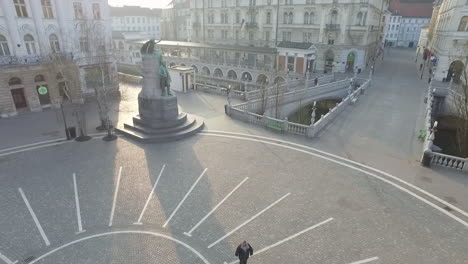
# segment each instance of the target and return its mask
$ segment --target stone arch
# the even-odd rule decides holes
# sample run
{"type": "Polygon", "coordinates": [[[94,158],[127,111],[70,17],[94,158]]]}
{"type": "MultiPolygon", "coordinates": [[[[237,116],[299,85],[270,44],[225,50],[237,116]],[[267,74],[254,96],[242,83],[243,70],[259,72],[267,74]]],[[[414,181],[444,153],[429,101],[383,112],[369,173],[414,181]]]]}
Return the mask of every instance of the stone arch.
{"type": "Polygon", "coordinates": [[[362,25],[363,14],[362,12],[358,12],[357,17],[356,15],[356,20],[355,24],[360,26],[361,25],[362,25]]]}
{"type": "Polygon", "coordinates": [[[251,82],[253,80],[252,76],[250,72],[243,72],[241,76],[241,80],[244,81],[251,82]]]}
{"type": "Polygon", "coordinates": [[[195,65],[190,66],[192,67],[195,73],[198,73],[199,71],[197,66],[195,65]]]}
{"type": "Polygon", "coordinates": [[[285,81],[285,79],[283,77],[279,76],[275,78],[274,83],[274,84],[278,84],[286,82],[285,81]]]}
{"type": "Polygon", "coordinates": [[[221,69],[220,68],[216,68],[214,71],[213,76],[216,77],[221,78],[223,77],[223,73],[221,69]]]}
{"type": "Polygon", "coordinates": [[[36,75],[34,79],[35,82],[45,82],[45,78],[44,75],[40,74],[38,75],[36,75]]]}
{"type": "Polygon", "coordinates": [[[170,66],[171,68],[177,65],[173,62],[170,62],[169,64],[169,68],[170,66]]]}
{"type": "Polygon", "coordinates": [[[346,72],[353,72],[356,63],[356,59],[357,53],[353,51],[350,51],[347,56],[346,59],[346,72]]]}
{"type": "Polygon", "coordinates": [[[450,65],[447,75],[447,80],[451,80],[453,77],[453,82],[458,83],[460,82],[462,75],[463,69],[464,71],[465,66],[463,62],[459,60],[454,60],[450,65]]]}
{"type": "Polygon", "coordinates": [[[257,84],[265,85],[269,84],[269,80],[267,76],[264,74],[259,74],[257,78],[257,84]]]}
{"type": "Polygon", "coordinates": [[[210,71],[208,67],[207,66],[203,66],[202,69],[202,74],[208,76],[210,76],[210,71]]]}
{"type": "Polygon", "coordinates": [[[237,80],[237,73],[233,70],[229,70],[227,74],[228,78],[228,79],[237,80]]]}
{"type": "Polygon", "coordinates": [[[16,77],[11,77],[13,78],[10,78],[8,83],[10,87],[11,86],[16,85],[20,85],[22,84],[22,80],[20,78],[16,77]]]}

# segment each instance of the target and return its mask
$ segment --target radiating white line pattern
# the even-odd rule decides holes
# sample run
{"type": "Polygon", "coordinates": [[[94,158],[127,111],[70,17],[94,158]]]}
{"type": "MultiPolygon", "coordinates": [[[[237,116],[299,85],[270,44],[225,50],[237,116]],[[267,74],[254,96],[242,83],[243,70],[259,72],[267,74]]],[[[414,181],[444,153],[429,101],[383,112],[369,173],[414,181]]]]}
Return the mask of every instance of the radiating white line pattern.
{"type": "Polygon", "coordinates": [[[155,191],[157,185],[159,181],[161,176],[163,173],[166,166],[166,164],[164,164],[161,169],[156,181],[148,197],[140,215],[137,221],[137,222],[133,223],[136,225],[141,225],[142,223],[141,221],[149,203],[151,199],[152,198],[155,191]]]}
{"type": "Polygon", "coordinates": [[[242,184],[248,180],[248,177],[246,177],[243,181],[236,186],[231,192],[214,207],[208,214],[204,217],[188,232],[184,232],[184,234],[190,237],[192,236],[191,233],[195,230],[220,206],[239,188],[242,184]]]}
{"type": "Polygon", "coordinates": [[[194,183],[186,194],[180,202],[176,208],[170,216],[166,221],[163,226],[165,228],[178,210],[184,202],[186,199],[190,194],[197,184],[205,174],[208,169],[206,167],[204,170],[198,178],[194,183]]]}
{"type": "Polygon", "coordinates": [[[354,262],[348,264],[361,264],[366,263],[380,259],[377,257],[373,257],[371,258],[370,258],[354,262]]]}
{"type": "MultiPolygon", "coordinates": [[[[323,221],[310,227],[299,232],[286,238],[279,241],[260,250],[256,251],[253,255],[254,256],[271,249],[299,236],[309,231],[319,227],[333,220],[333,218],[329,218],[329,219],[323,221]]],[[[237,261],[230,262],[229,264],[234,264],[239,263],[239,260],[235,260],[237,261]]],[[[223,262],[226,264],[227,264],[227,262],[223,262]]]]}
{"type": "Polygon", "coordinates": [[[114,214],[115,210],[116,202],[118,195],[118,194],[120,183],[122,172],[122,165],[119,169],[118,175],[117,182],[114,193],[113,202],[111,212],[110,214],[109,225],[107,226],[111,227],[113,223],[114,214]]]}
{"type": "Polygon", "coordinates": [[[288,193],[282,197],[264,209],[249,219],[220,238],[208,246],[208,248],[210,248],[214,246],[226,238],[231,235],[239,229],[245,225],[252,221],[259,216],[271,208],[285,198],[291,194],[292,193],[288,193]]]}
{"type": "Polygon", "coordinates": [[[47,247],[48,246],[50,245],[50,242],[43,229],[40,223],[29,202],[22,189],[20,188],[18,188],[19,191],[27,207],[29,212],[33,219],[47,247]]]}
{"type": "Polygon", "coordinates": [[[0,252],[0,260],[1,260],[7,264],[14,264],[18,262],[19,261],[13,261],[11,260],[0,252]]]}
{"type": "Polygon", "coordinates": [[[75,203],[77,218],[78,229],[78,233],[76,234],[84,232],[86,230],[83,230],[82,223],[80,207],[78,191],[77,183],[76,178],[76,173],[73,173],[73,181],[74,189],[75,203]]]}

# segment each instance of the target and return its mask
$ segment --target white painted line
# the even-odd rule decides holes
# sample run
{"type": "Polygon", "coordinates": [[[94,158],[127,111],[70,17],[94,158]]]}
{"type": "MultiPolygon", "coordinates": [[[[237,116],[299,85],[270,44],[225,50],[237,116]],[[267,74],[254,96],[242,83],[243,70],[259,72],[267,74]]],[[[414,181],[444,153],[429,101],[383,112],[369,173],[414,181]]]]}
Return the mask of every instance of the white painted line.
{"type": "Polygon", "coordinates": [[[19,146],[7,148],[5,149],[1,149],[0,152],[4,152],[17,149],[24,148],[25,148],[42,144],[55,143],[57,143],[66,140],[66,138],[61,138],[57,139],[49,140],[45,141],[37,142],[29,144],[27,144],[19,146]]]}
{"type": "Polygon", "coordinates": [[[231,235],[239,229],[253,220],[271,208],[285,198],[291,194],[292,193],[288,193],[282,197],[264,209],[234,229],[225,235],[214,242],[207,247],[210,248],[214,246],[226,238],[231,235]]]}
{"type": "Polygon", "coordinates": [[[38,149],[46,147],[60,145],[68,143],[71,143],[75,141],[62,141],[64,142],[59,142],[45,145],[37,146],[29,148],[23,149],[21,149],[5,153],[0,154],[0,157],[13,154],[22,152],[32,150],[38,149]]]}
{"type": "MultiPolygon", "coordinates": [[[[307,232],[323,225],[333,220],[333,218],[330,218],[310,227],[299,232],[295,234],[277,242],[264,248],[260,250],[255,252],[253,255],[254,256],[266,251],[279,245],[284,243],[301,235],[307,232]]],[[[234,264],[239,263],[239,260],[236,260],[229,263],[230,264],[234,264]]],[[[226,264],[227,264],[227,262],[223,262],[226,264]]]]}
{"type": "MultiPolygon", "coordinates": [[[[40,142],[35,143],[16,147],[10,148],[11,149],[17,149],[17,150],[5,153],[0,153],[0,157],[9,155],[37,149],[53,146],[60,145],[68,143],[75,143],[77,142],[73,140],[57,139],[56,140],[52,140],[40,142]],[[34,146],[36,147],[25,148],[23,148],[28,146],[34,146]],[[56,143],[47,144],[45,144],[49,142],[54,142],[56,143]],[[45,145],[40,145],[43,144],[45,145]]],[[[92,135],[92,139],[96,139],[98,135],[103,135],[107,133],[100,133],[98,134],[90,134],[91,137],[92,135]]],[[[10,149],[2,149],[4,150],[0,150],[0,152],[4,152],[10,149]]]]}
{"type": "Polygon", "coordinates": [[[366,263],[380,259],[377,257],[373,257],[371,258],[370,258],[354,262],[348,264],[361,264],[366,263]]]}
{"type": "Polygon", "coordinates": [[[20,188],[18,188],[19,191],[34,221],[44,241],[47,247],[48,245],[49,247],[50,243],[41,225],[38,220],[36,215],[31,207],[29,202],[22,189],[20,188]]]}
{"type": "Polygon", "coordinates": [[[244,182],[248,180],[248,177],[246,177],[243,181],[236,186],[230,193],[213,208],[208,214],[204,217],[188,232],[184,232],[184,234],[190,237],[191,237],[192,232],[198,228],[209,216],[231,196],[244,182]]]}
{"type": "Polygon", "coordinates": [[[194,248],[183,242],[167,235],[155,232],[146,231],[132,230],[128,230],[124,231],[115,231],[98,234],[87,236],[65,244],[58,247],[38,257],[28,264],[33,264],[40,261],[45,258],[59,251],[68,247],[79,243],[85,241],[96,238],[109,236],[114,235],[139,234],[143,234],[166,239],[171,241],[186,248],[195,254],[199,259],[203,261],[204,264],[210,264],[210,262],[197,251],[194,248]]]}
{"type": "Polygon", "coordinates": [[[137,221],[137,222],[133,223],[136,225],[141,225],[142,223],[141,221],[147,207],[155,191],[155,189],[165,168],[166,164],[164,164],[161,169],[156,181],[148,197],[141,213],[137,221]]]}
{"type": "Polygon", "coordinates": [[[14,264],[18,262],[19,261],[14,261],[14,262],[0,252],[0,260],[1,260],[7,264],[14,264]]]}
{"type": "MultiPolygon", "coordinates": [[[[422,189],[393,175],[378,169],[349,159],[314,148],[299,144],[282,140],[260,136],[239,133],[220,131],[212,130],[214,131],[206,130],[198,134],[204,135],[208,135],[217,136],[219,135],[208,134],[209,132],[216,133],[222,133],[230,135],[235,135],[256,138],[274,141],[306,149],[343,161],[359,166],[378,173],[397,181],[418,191],[443,204],[458,212],[468,218],[468,212],[465,211],[442,199],[422,189]]],[[[323,156],[313,153],[308,153],[318,157],[324,158],[323,156]]],[[[254,140],[248,139],[251,141],[255,141],[265,143],[264,141],[260,140],[254,140]]],[[[357,167],[352,166],[347,166],[349,167],[355,169],[357,167]]],[[[230,137],[229,135],[224,137],[230,137]]],[[[332,160],[334,162],[338,161],[332,160]]],[[[273,143],[274,145],[278,144],[273,143]]]]}
{"type": "Polygon", "coordinates": [[[115,210],[116,202],[118,194],[120,182],[122,171],[122,165],[119,169],[118,175],[117,182],[114,193],[113,202],[110,216],[109,225],[107,226],[111,227],[113,223],[114,214],[115,210]]]}
{"type": "Polygon", "coordinates": [[[181,206],[185,200],[189,195],[201,178],[203,177],[207,170],[207,168],[204,169],[204,170],[195,182],[191,187],[189,190],[180,202],[176,208],[164,224],[163,227],[165,228],[175,214],[181,206]]]}
{"type": "MultiPolygon", "coordinates": [[[[423,202],[465,226],[468,227],[468,223],[456,216],[450,213],[444,209],[431,202],[415,193],[401,186],[382,177],[368,171],[364,170],[352,165],[341,162],[325,156],[302,149],[284,145],[282,143],[293,144],[284,141],[280,141],[281,143],[276,143],[269,141],[255,139],[235,136],[224,135],[210,134],[201,132],[197,135],[203,135],[219,137],[231,138],[262,143],[272,145],[289,149],[308,154],[314,156],[319,157],[325,160],[356,170],[380,180],[393,186],[402,191],[407,193],[417,199],[423,202]]],[[[447,204],[453,209],[462,210],[436,197],[435,199],[442,203],[447,204]]],[[[411,187],[412,185],[403,181],[404,180],[398,180],[401,182],[411,187]]],[[[309,148],[304,146],[298,145],[304,148],[309,148]]],[[[415,189],[420,189],[415,186],[414,185],[415,189]]],[[[359,166],[366,166],[364,165],[360,165],[358,162],[359,166]]],[[[426,194],[428,192],[421,191],[426,194]]],[[[332,155],[331,153],[326,155],[332,155]]],[[[375,169],[371,170],[379,171],[375,169]]]]}
{"type": "Polygon", "coordinates": [[[86,230],[83,230],[82,225],[82,221],[81,216],[79,199],[78,192],[76,177],[76,175],[77,174],[73,173],[73,183],[74,187],[75,203],[77,218],[78,230],[77,234],[84,232],[86,230]]]}

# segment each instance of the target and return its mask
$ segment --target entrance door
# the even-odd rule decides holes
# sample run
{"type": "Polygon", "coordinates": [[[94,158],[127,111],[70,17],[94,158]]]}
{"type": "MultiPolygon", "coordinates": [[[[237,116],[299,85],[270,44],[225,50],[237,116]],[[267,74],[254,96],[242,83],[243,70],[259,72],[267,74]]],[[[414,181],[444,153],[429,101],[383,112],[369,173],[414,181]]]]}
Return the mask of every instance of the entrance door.
{"type": "Polygon", "coordinates": [[[412,48],[414,46],[414,42],[409,42],[409,48],[412,48]]]}
{"type": "Polygon", "coordinates": [[[355,60],[355,54],[354,52],[350,52],[347,57],[346,71],[349,72],[353,72],[355,60]]]}
{"type": "Polygon", "coordinates": [[[18,109],[27,107],[27,103],[24,94],[24,89],[22,88],[18,88],[20,89],[12,89],[11,92],[14,102],[16,108],[18,109]]]}
{"type": "Polygon", "coordinates": [[[36,88],[38,94],[39,100],[41,105],[50,105],[51,103],[51,101],[49,95],[49,90],[47,86],[48,85],[37,85],[36,88]]]}

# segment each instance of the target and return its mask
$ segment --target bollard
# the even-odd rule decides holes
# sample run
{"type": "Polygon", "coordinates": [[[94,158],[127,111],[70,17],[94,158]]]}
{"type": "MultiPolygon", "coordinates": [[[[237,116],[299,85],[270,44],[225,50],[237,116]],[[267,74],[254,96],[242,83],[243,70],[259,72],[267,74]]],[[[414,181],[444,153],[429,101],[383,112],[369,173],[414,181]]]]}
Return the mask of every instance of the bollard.
{"type": "Polygon", "coordinates": [[[433,159],[433,154],[431,150],[430,149],[426,149],[423,154],[421,161],[422,166],[427,167],[431,167],[432,157],[433,159]]]}

